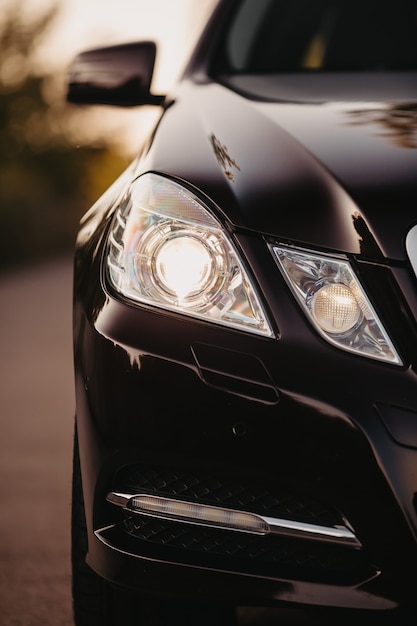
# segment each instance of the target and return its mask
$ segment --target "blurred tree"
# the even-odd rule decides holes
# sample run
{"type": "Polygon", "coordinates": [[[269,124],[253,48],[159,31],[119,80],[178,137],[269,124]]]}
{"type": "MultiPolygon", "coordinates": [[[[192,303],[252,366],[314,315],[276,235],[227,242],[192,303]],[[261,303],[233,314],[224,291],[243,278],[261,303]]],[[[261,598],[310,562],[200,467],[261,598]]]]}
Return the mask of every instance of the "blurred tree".
{"type": "Polygon", "coordinates": [[[57,93],[57,76],[36,67],[34,60],[36,51],[56,16],[57,8],[49,9],[42,15],[29,19],[22,9],[22,0],[15,2],[2,14],[0,24],[0,269],[35,261],[71,250],[80,216],[126,165],[127,157],[113,150],[104,137],[100,144],[77,147],[80,138],[74,138],[74,128],[79,127],[80,112],[66,104],[64,95],[57,93]]]}

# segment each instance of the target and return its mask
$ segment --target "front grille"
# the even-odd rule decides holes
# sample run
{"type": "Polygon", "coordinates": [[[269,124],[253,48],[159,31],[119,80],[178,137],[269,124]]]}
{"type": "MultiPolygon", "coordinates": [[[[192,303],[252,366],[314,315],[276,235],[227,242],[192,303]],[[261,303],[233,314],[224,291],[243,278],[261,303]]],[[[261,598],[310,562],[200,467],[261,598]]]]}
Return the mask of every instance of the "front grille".
{"type": "MultiPolygon", "coordinates": [[[[118,527],[138,542],[138,554],[142,547],[149,555],[149,549],[155,549],[159,558],[227,571],[233,571],[262,576],[342,584],[355,584],[374,575],[376,570],[367,563],[362,551],[338,545],[331,545],[320,542],[274,535],[258,536],[247,533],[210,528],[133,513],[125,510],[118,527]]],[[[158,495],[202,504],[215,505],[306,523],[331,526],[345,523],[339,512],[303,494],[293,494],[275,489],[263,481],[252,482],[237,479],[221,480],[214,474],[170,470],[163,468],[144,466],[127,467],[117,474],[115,489],[125,492],[158,495]]]]}

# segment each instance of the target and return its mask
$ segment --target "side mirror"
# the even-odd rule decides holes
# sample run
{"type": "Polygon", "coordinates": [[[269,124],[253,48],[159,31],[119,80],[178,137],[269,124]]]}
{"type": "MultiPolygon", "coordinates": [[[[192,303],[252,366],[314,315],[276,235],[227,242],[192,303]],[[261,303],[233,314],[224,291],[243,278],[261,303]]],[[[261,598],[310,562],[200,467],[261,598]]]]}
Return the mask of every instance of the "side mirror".
{"type": "Polygon", "coordinates": [[[143,105],[160,105],[164,103],[165,97],[151,94],[150,87],[154,69],[156,54],[156,43],[149,41],[122,44],[83,52],[76,57],[69,69],[67,100],[72,103],[85,104],[100,104],[121,106],[125,107],[143,105]]]}

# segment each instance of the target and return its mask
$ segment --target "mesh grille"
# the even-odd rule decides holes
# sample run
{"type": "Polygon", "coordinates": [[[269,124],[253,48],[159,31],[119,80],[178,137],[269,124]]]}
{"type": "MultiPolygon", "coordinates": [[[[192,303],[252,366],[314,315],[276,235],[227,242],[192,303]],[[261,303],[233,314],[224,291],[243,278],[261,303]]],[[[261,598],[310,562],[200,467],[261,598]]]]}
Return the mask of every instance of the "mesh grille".
{"type": "Polygon", "coordinates": [[[171,558],[180,562],[196,562],[201,566],[214,567],[221,570],[235,571],[259,575],[295,578],[305,580],[319,580],[344,584],[357,582],[370,576],[372,572],[360,551],[337,546],[330,546],[311,541],[303,541],[274,536],[261,537],[242,533],[211,529],[137,515],[127,514],[121,526],[129,535],[165,550],[165,558],[171,558]]]}
{"type": "MultiPolygon", "coordinates": [[[[315,541],[302,540],[274,535],[261,536],[206,527],[134,514],[124,511],[120,526],[124,532],[142,542],[146,542],[147,550],[153,546],[159,557],[230,571],[244,572],[250,574],[306,580],[320,580],[342,584],[353,584],[370,576],[375,572],[365,560],[362,551],[315,541]]],[[[211,474],[189,473],[182,471],[175,472],[164,468],[136,466],[125,468],[118,474],[115,488],[132,493],[146,493],[206,504],[215,505],[314,524],[331,525],[343,523],[341,515],[336,511],[305,495],[291,495],[263,485],[236,479],[222,480],[211,474]]]]}

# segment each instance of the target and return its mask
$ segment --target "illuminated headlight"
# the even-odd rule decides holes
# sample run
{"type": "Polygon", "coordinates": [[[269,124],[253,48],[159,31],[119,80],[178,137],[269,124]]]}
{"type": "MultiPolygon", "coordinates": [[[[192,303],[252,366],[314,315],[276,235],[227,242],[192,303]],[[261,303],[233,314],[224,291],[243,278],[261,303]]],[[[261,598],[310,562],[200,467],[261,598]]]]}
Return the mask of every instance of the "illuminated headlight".
{"type": "Polygon", "coordinates": [[[363,356],[396,364],[402,364],[399,356],[365,292],[348,261],[343,258],[320,255],[284,246],[271,246],[280,268],[290,287],[313,325],[326,340],[338,347],[363,356]]]}
{"type": "Polygon", "coordinates": [[[267,336],[274,336],[254,286],[236,250],[226,232],[214,216],[198,197],[178,183],[156,174],[147,174],[140,177],[132,184],[129,194],[117,211],[111,227],[107,255],[107,272],[110,283],[119,293],[137,303],[145,303],[237,328],[267,336]]]}

